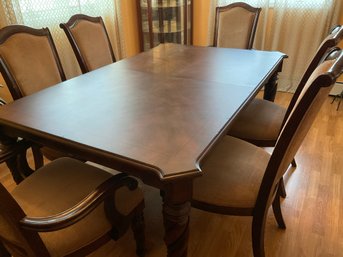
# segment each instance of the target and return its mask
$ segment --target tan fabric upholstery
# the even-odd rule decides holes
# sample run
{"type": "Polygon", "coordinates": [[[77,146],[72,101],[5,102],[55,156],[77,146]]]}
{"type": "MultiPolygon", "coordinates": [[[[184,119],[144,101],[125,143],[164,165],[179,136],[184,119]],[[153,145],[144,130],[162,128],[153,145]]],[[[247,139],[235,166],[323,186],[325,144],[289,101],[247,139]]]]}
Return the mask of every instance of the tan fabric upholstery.
{"type": "Polygon", "coordinates": [[[255,14],[243,8],[237,7],[238,8],[233,8],[226,11],[220,13],[219,17],[217,47],[235,48],[240,48],[244,49],[247,48],[249,42],[253,21],[254,23],[255,14]]]}
{"type": "Polygon", "coordinates": [[[254,98],[245,109],[241,111],[238,115],[233,121],[228,134],[232,136],[240,138],[248,141],[252,139],[256,140],[267,141],[272,141],[277,139],[286,113],[286,109],[272,102],[256,98],[254,98]]]}
{"type": "MultiPolygon", "coordinates": [[[[77,203],[103,182],[113,175],[102,170],[75,160],[67,158],[62,158],[40,169],[21,183],[13,192],[13,196],[23,209],[28,216],[35,217],[46,216],[56,214],[71,207],[77,203]]],[[[82,220],[71,226],[58,231],[40,233],[41,238],[52,256],[62,256],[75,250],[102,236],[112,228],[111,224],[106,220],[103,204],[95,209],[92,213],[82,220]]],[[[143,200],[143,195],[140,189],[133,191],[129,191],[126,187],[118,190],[115,196],[116,205],[119,211],[125,214],[129,213],[143,200]]]]}
{"type": "Polygon", "coordinates": [[[201,166],[204,175],[194,180],[193,200],[207,203],[213,206],[237,207],[244,208],[253,208],[255,204],[262,179],[270,157],[268,153],[262,149],[234,137],[226,136],[221,140],[201,166]]]}
{"type": "Polygon", "coordinates": [[[74,37],[75,41],[78,46],[86,64],[89,70],[93,70],[106,65],[112,63],[111,50],[110,50],[106,34],[106,33],[102,25],[103,24],[90,22],[85,20],[80,20],[75,26],[70,29],[74,37]]]}
{"type": "Polygon", "coordinates": [[[18,33],[11,36],[7,41],[0,45],[0,54],[6,61],[11,73],[12,73],[21,89],[23,95],[29,95],[45,88],[61,82],[61,76],[58,69],[57,64],[47,37],[31,35],[26,33],[18,33]]]}

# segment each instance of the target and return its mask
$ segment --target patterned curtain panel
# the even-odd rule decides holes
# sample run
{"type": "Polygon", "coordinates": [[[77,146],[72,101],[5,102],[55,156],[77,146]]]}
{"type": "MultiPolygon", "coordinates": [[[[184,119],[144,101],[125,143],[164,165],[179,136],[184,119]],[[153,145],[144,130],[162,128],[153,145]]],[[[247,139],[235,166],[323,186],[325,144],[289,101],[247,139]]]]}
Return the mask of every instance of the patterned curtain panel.
{"type": "Polygon", "coordinates": [[[120,12],[120,0],[43,0],[0,0],[1,4],[0,15],[2,17],[0,21],[0,27],[11,24],[22,24],[36,28],[48,27],[51,32],[67,76],[69,78],[80,74],[80,69],[65,35],[62,29],[59,28],[59,24],[63,22],[67,22],[72,15],[80,13],[92,16],[102,16],[106,26],[117,59],[121,59],[125,54],[124,45],[122,41],[121,21],[120,12]]]}
{"type": "MultiPolygon", "coordinates": [[[[262,11],[260,17],[254,45],[254,49],[271,50],[275,50],[283,52],[290,57],[284,61],[283,71],[279,76],[279,90],[285,91],[294,92],[307,66],[321,42],[328,34],[330,29],[338,23],[340,10],[343,1],[339,0],[245,0],[242,1],[256,7],[262,7],[262,11]]],[[[238,1],[226,0],[213,0],[210,21],[209,39],[213,39],[213,35],[215,12],[215,7],[229,4],[238,1]]]]}

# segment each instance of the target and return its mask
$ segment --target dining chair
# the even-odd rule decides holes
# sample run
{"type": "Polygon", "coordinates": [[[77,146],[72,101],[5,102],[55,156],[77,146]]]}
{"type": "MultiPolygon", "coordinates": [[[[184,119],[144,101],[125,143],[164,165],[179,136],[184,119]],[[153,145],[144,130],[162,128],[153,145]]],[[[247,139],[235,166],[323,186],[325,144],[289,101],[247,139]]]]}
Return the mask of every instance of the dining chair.
{"type": "Polygon", "coordinates": [[[272,205],[275,217],[280,228],[286,228],[280,205],[280,180],[309,130],[321,106],[327,97],[337,78],[343,73],[343,53],[340,49],[329,53],[325,61],[316,68],[304,86],[295,105],[283,127],[280,135],[277,140],[274,151],[271,155],[263,149],[238,138],[225,136],[213,148],[199,165],[204,175],[194,180],[192,206],[202,210],[219,214],[246,216],[252,216],[252,242],[254,257],[264,257],[264,233],[267,213],[270,206],[272,205]]]}
{"type": "Polygon", "coordinates": [[[66,79],[57,51],[50,32],[48,28],[36,29],[22,25],[11,25],[0,29],[0,70],[14,100],[34,93],[53,85],[60,83],[66,79]]]}
{"type": "Polygon", "coordinates": [[[306,70],[293,96],[287,109],[273,102],[257,98],[255,98],[248,104],[246,108],[241,111],[233,121],[228,132],[228,135],[234,136],[259,146],[264,147],[273,147],[275,144],[281,130],[282,126],[287,119],[297,100],[306,82],[314,70],[322,60],[324,55],[333,47],[337,45],[343,38],[343,26],[337,26],[323,41],[317,50],[317,51],[306,70]]]}
{"type": "MultiPolygon", "coordinates": [[[[0,29],[0,71],[14,100],[27,96],[54,85],[66,80],[66,77],[52,37],[48,28],[37,29],[21,25],[11,25],[0,29]]],[[[43,157],[41,153],[50,160],[68,155],[50,148],[42,147],[32,144],[32,148],[35,161],[36,168],[43,166],[43,157]]],[[[63,104],[63,98],[60,103],[63,104]]]]}
{"type": "Polygon", "coordinates": [[[214,37],[214,46],[219,47],[233,48],[250,49],[253,47],[253,44],[257,27],[259,15],[261,11],[261,8],[255,8],[245,3],[241,2],[237,2],[225,6],[217,7],[216,10],[215,24],[214,37]]]}
{"type": "Polygon", "coordinates": [[[0,183],[0,241],[6,250],[13,256],[35,256],[39,257],[62,256],[86,256],[92,252],[92,256],[101,256],[102,248],[116,250],[113,241],[121,237],[132,224],[132,229],[136,243],[136,252],[138,256],[144,256],[144,232],[143,211],[144,205],[143,194],[136,180],[123,173],[112,174],[74,159],[64,157],[51,162],[36,171],[21,183],[10,193],[0,183]]]}
{"type": "Polygon", "coordinates": [[[83,74],[101,67],[112,63],[116,61],[112,46],[104,23],[102,17],[92,17],[82,14],[76,14],[71,17],[67,23],[61,23],[60,26],[64,31],[71,45],[78,62],[83,74]]]}
{"type": "MultiPolygon", "coordinates": [[[[343,39],[343,26],[338,25],[330,33],[322,42],[306,70],[287,108],[285,108],[273,102],[258,98],[254,98],[248,105],[247,107],[240,112],[234,120],[228,132],[229,135],[239,138],[262,147],[274,147],[282,127],[293,108],[307,80],[326,54],[331,48],[337,46],[339,42],[343,39]]],[[[282,196],[286,198],[286,190],[282,179],[280,185],[282,189],[282,196]]],[[[294,158],[291,163],[293,167],[297,166],[294,158]]]]}

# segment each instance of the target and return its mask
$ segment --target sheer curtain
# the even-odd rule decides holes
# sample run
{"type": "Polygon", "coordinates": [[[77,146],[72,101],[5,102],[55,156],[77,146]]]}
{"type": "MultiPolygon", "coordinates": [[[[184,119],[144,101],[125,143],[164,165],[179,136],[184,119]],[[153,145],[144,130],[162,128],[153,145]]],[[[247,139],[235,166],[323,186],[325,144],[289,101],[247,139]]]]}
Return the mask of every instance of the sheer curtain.
{"type": "Polygon", "coordinates": [[[125,45],[123,41],[120,10],[121,10],[121,0],[115,0],[43,0],[0,0],[1,5],[0,10],[0,27],[12,24],[22,24],[36,28],[48,27],[51,32],[59,54],[67,77],[69,78],[80,74],[80,70],[71,48],[63,31],[59,27],[60,22],[67,22],[72,15],[79,13],[86,14],[92,16],[102,16],[104,21],[115,53],[116,59],[120,59],[124,56],[126,52],[124,47],[125,45]]]}
{"type": "MultiPolygon", "coordinates": [[[[329,32],[330,28],[339,22],[339,16],[343,1],[339,0],[245,0],[244,2],[256,7],[262,7],[262,11],[260,17],[254,45],[254,49],[271,50],[275,50],[283,52],[290,57],[284,61],[283,71],[279,76],[279,90],[293,92],[298,84],[307,66],[318,47],[321,42],[329,32]]],[[[212,0],[211,7],[209,39],[212,43],[216,6],[226,5],[237,1],[227,0],[212,0]]]]}

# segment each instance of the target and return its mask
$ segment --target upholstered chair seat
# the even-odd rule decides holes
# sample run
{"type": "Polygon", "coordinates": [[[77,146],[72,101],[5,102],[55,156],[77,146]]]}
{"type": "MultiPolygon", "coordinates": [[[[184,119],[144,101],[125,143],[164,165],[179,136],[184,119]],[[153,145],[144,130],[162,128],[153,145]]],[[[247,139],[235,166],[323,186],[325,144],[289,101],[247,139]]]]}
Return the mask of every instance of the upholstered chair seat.
{"type": "Polygon", "coordinates": [[[264,242],[264,232],[268,210],[271,205],[279,228],[286,228],[280,207],[281,185],[280,181],[286,170],[309,130],[328,94],[332,88],[336,80],[343,73],[343,54],[341,50],[332,49],[327,55],[324,60],[314,71],[303,88],[287,120],[284,124],[278,137],[274,151],[271,155],[261,148],[241,139],[229,136],[223,138],[211,148],[205,157],[200,161],[199,166],[203,173],[201,177],[195,179],[193,185],[192,206],[205,211],[220,214],[246,216],[252,216],[252,239],[253,253],[255,257],[265,257],[264,242]]]}
{"type": "MultiPolygon", "coordinates": [[[[87,199],[91,192],[96,192],[98,187],[107,183],[112,179],[114,182],[116,175],[118,178],[118,184],[120,179],[124,178],[123,174],[119,173],[115,175],[95,167],[70,158],[61,158],[50,163],[39,169],[17,186],[11,194],[13,198],[23,211],[27,217],[37,217],[42,221],[44,216],[53,223],[52,218],[55,214],[57,219],[62,214],[68,211],[87,199]]],[[[99,240],[99,245],[92,250],[83,249],[84,253],[93,251],[107,241],[101,240],[109,235],[115,238],[119,236],[126,231],[132,220],[137,214],[141,215],[144,204],[142,191],[135,185],[134,187],[124,184],[112,191],[109,185],[109,194],[113,194],[113,198],[115,209],[112,213],[106,211],[106,206],[102,200],[97,206],[86,215],[76,219],[77,220],[65,227],[51,229],[47,227],[41,229],[38,234],[47,250],[50,256],[68,256],[68,254],[75,253],[81,249],[99,240]]],[[[0,221],[1,233],[1,237],[5,238],[4,244],[11,251],[12,248],[20,249],[12,246],[24,245],[22,236],[9,227],[5,231],[8,224],[0,221]]],[[[73,211],[69,215],[77,215],[77,211],[73,211]]],[[[142,244],[145,242],[138,242],[142,244]]]]}
{"type": "Polygon", "coordinates": [[[240,138],[262,147],[273,147],[275,144],[281,130],[282,126],[287,119],[308,79],[323,58],[332,47],[336,46],[343,39],[343,26],[336,26],[322,42],[312,60],[306,70],[294,94],[288,107],[286,108],[268,101],[256,98],[252,100],[247,107],[240,112],[232,123],[228,135],[240,138]]]}
{"type": "Polygon", "coordinates": [[[244,110],[242,110],[234,121],[229,131],[230,135],[237,137],[255,144],[259,145],[260,142],[265,142],[266,146],[275,144],[275,140],[277,139],[280,132],[287,109],[279,105],[269,101],[257,98],[254,98],[244,110]]]}
{"type": "MultiPolygon", "coordinates": [[[[306,70],[287,108],[285,108],[279,105],[269,101],[256,98],[251,101],[246,108],[241,111],[233,121],[228,132],[229,135],[242,139],[261,147],[274,147],[282,128],[295,104],[304,86],[312,73],[330,49],[336,46],[343,39],[343,26],[336,26],[325,39],[324,39],[306,70]]],[[[286,191],[282,177],[279,185],[282,191],[282,196],[286,197],[286,191]]],[[[291,163],[293,167],[297,166],[294,158],[291,163]]]]}
{"type": "Polygon", "coordinates": [[[253,209],[257,199],[258,192],[262,182],[262,179],[271,155],[261,148],[234,137],[227,136],[220,141],[202,167],[203,175],[200,179],[194,179],[193,203],[200,202],[210,204],[219,210],[222,209],[224,213],[226,209],[235,208],[244,209],[248,215],[252,215],[253,209]]]}

